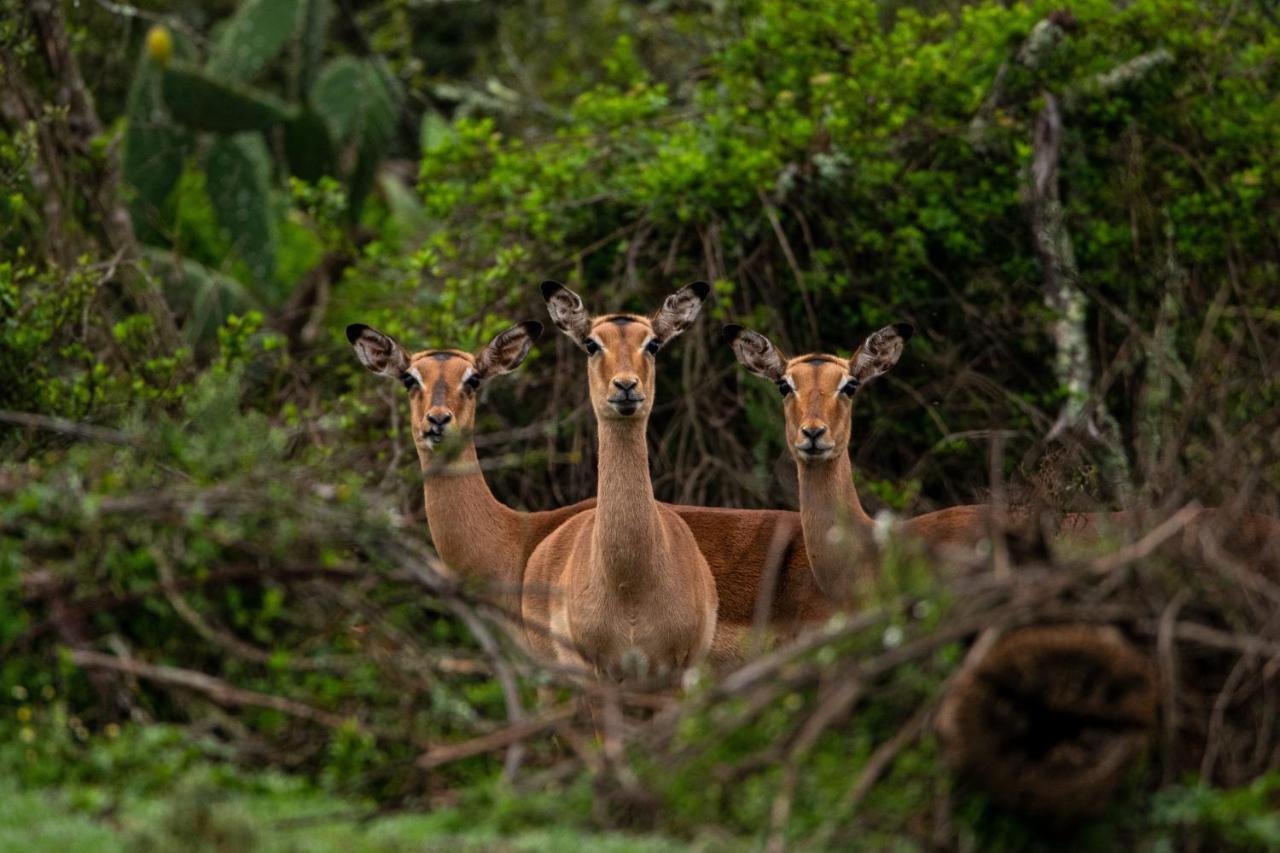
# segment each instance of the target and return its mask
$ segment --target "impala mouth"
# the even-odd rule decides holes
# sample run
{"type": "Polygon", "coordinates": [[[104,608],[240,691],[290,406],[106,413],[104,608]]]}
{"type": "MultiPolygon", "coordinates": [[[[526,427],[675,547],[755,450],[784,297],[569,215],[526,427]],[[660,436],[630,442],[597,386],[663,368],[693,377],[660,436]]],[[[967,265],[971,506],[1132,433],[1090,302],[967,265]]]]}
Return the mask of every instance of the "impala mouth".
{"type": "Polygon", "coordinates": [[[607,403],[618,414],[624,417],[629,417],[635,414],[645,400],[645,396],[641,394],[636,394],[631,391],[608,398],[607,403]]]}
{"type": "Polygon", "coordinates": [[[423,437],[429,448],[433,449],[445,439],[446,426],[439,427],[434,427],[423,432],[423,437]]]}
{"type": "Polygon", "coordinates": [[[796,443],[795,449],[801,459],[808,460],[820,460],[829,458],[833,455],[834,445],[830,444],[822,444],[811,440],[803,443],[796,443]]]}

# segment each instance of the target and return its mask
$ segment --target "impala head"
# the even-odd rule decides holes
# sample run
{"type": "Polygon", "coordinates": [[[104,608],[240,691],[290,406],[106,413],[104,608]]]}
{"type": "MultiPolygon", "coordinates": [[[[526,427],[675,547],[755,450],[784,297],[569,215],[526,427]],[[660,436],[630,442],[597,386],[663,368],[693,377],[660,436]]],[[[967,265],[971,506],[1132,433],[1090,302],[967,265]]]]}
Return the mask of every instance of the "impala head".
{"type": "Polygon", "coordinates": [[[547,281],[542,284],[542,292],[554,324],[587,353],[590,395],[597,418],[616,420],[636,419],[642,421],[651,412],[655,382],[655,357],[661,348],[692,325],[710,289],[706,282],[694,282],[666,298],[662,307],[653,315],[613,314],[591,317],[586,311],[580,297],[557,282],[547,281]]]}
{"type": "Polygon", "coordinates": [[[898,361],[914,328],[907,324],[896,324],[873,332],[847,360],[831,354],[809,354],[789,359],[764,336],[736,325],[725,326],[723,331],[739,362],[753,373],[774,383],[783,396],[787,439],[795,460],[803,464],[832,459],[847,448],[850,440],[853,398],[864,384],[891,369],[898,361]]]}
{"type": "Polygon", "coordinates": [[[373,373],[399,380],[408,390],[415,443],[420,449],[430,451],[451,432],[469,433],[474,427],[476,392],[484,380],[513,371],[522,362],[542,332],[541,323],[526,321],[501,332],[486,346],[475,354],[455,349],[431,349],[410,353],[391,337],[367,325],[355,324],[347,326],[346,335],[361,363],[373,373]]]}

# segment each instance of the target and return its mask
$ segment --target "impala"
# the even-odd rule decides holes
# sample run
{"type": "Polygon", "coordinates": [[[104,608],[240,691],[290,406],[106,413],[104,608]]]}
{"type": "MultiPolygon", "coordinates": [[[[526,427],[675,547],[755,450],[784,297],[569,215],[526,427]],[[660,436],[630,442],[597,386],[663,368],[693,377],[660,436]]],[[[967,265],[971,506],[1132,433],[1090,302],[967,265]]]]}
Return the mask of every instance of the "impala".
{"type": "MultiPolygon", "coordinates": [[[[783,397],[787,441],[797,465],[800,488],[800,515],[811,566],[819,586],[836,602],[847,603],[857,586],[871,577],[876,563],[870,549],[872,521],[860,503],[853,480],[849,451],[853,400],[865,384],[890,370],[898,361],[914,328],[898,323],[874,332],[846,359],[830,354],[814,353],[788,358],[763,335],[736,325],[724,326],[723,334],[742,366],[777,385],[783,397]]],[[[1207,509],[1197,512],[1185,529],[1184,544],[1195,546],[1200,535],[1207,532],[1220,540],[1230,554],[1271,570],[1280,560],[1280,521],[1256,514],[1207,509]]],[[[974,505],[949,508],[905,521],[903,531],[933,546],[944,543],[975,544],[990,534],[989,506],[974,505]]],[[[1137,512],[1067,513],[1062,522],[1062,531],[1080,539],[1096,538],[1102,528],[1117,529],[1143,521],[1137,512]]]]}
{"type": "Polygon", "coordinates": [[[646,429],[655,394],[655,359],[661,349],[692,325],[710,288],[699,281],[672,294],[652,317],[618,313],[591,318],[577,295],[556,282],[544,282],[542,289],[552,321],[586,353],[590,398],[598,424],[598,481],[596,506],[571,517],[538,545],[527,564],[523,613],[528,641],[535,651],[566,664],[577,665],[611,679],[676,676],[711,653],[719,599],[710,568],[690,528],[677,512],[655,500],[650,479],[646,429]],[[527,629],[546,625],[551,632],[527,629]]]}
{"type": "MultiPolygon", "coordinates": [[[[505,613],[518,614],[528,557],[545,536],[571,516],[595,504],[594,498],[546,512],[523,512],[504,505],[491,493],[480,467],[474,442],[477,395],[485,380],[516,370],[542,331],[540,323],[530,321],[507,328],[476,354],[447,347],[411,352],[390,336],[362,323],[347,326],[347,337],[361,363],[374,373],[403,383],[409,400],[413,440],[422,471],[426,515],[433,542],[444,563],[459,576],[480,581],[505,613]],[[451,446],[450,462],[445,465],[441,445],[448,438],[451,446]]],[[[754,626],[766,626],[774,636],[789,637],[833,612],[810,572],[797,512],[673,505],[672,509],[689,524],[716,580],[720,611],[711,659],[719,666],[742,659],[744,639],[754,626]]]]}
{"type": "Polygon", "coordinates": [[[500,333],[485,347],[475,354],[456,349],[428,349],[411,353],[389,336],[364,324],[351,324],[345,331],[361,363],[373,373],[403,382],[409,394],[413,440],[424,476],[423,493],[428,524],[435,548],[446,565],[460,576],[482,580],[495,603],[506,613],[519,614],[522,570],[537,544],[570,517],[595,503],[591,500],[544,512],[519,512],[498,501],[490,491],[479,466],[473,437],[477,393],[483,382],[518,368],[541,333],[541,324],[527,320],[500,333]],[[436,455],[443,440],[459,435],[462,445],[451,464],[439,464],[436,455]]]}

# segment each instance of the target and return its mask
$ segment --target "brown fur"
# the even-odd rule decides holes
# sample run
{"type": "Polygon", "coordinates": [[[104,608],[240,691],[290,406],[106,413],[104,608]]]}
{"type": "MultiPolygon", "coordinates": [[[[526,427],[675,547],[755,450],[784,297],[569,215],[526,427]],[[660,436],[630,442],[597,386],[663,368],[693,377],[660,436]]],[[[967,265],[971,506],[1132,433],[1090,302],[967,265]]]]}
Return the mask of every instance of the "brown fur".
{"type": "Polygon", "coordinates": [[[580,298],[555,283],[547,283],[543,290],[553,322],[588,353],[587,369],[590,397],[599,427],[599,472],[597,505],[569,519],[540,543],[526,565],[522,611],[529,643],[537,653],[615,680],[640,677],[673,678],[712,652],[718,605],[716,586],[706,560],[688,525],[673,510],[654,501],[645,432],[655,390],[654,350],[691,325],[708,290],[706,284],[692,285],[669,297],[654,318],[587,318],[580,298]],[[536,627],[550,626],[550,635],[536,627]]]}
{"type": "MultiPolygon", "coordinates": [[[[409,391],[412,431],[424,477],[425,510],[432,539],[445,565],[463,578],[479,580],[487,596],[509,613],[518,614],[528,558],[543,539],[573,516],[596,505],[594,498],[549,511],[523,512],[507,507],[491,493],[480,468],[473,439],[475,398],[461,386],[466,367],[474,367],[482,356],[455,349],[430,349],[409,353],[387,336],[366,327],[355,327],[354,336],[366,335],[380,356],[365,364],[376,373],[396,378],[410,366],[422,377],[421,387],[409,391]],[[451,416],[442,446],[434,449],[424,438],[432,389],[443,380],[446,392],[442,410],[451,416]],[[437,354],[450,354],[450,359],[436,359],[437,354]]],[[[732,664],[743,657],[743,641],[755,626],[764,627],[772,637],[794,637],[805,625],[828,618],[834,611],[812,578],[797,513],[778,510],[729,509],[665,504],[688,524],[714,576],[720,606],[711,660],[719,665],[732,664]]]]}
{"type": "MultiPolygon", "coordinates": [[[[861,505],[853,481],[848,447],[851,439],[853,398],[862,385],[891,369],[900,356],[911,327],[904,326],[886,327],[871,335],[848,360],[829,354],[812,353],[789,359],[764,336],[732,325],[724,333],[740,362],[750,370],[785,389],[783,404],[787,441],[797,465],[800,488],[800,516],[811,567],[818,585],[833,603],[851,604],[857,583],[874,577],[875,557],[870,518],[861,505]]],[[[907,531],[935,545],[945,537],[971,537],[974,511],[959,508],[906,522],[907,531]]]]}
{"type": "MultiPolygon", "coordinates": [[[[816,581],[834,602],[849,602],[857,582],[867,580],[875,564],[868,542],[871,522],[860,503],[853,481],[848,449],[851,438],[853,401],[862,385],[894,367],[911,332],[909,326],[896,325],[875,332],[846,360],[832,354],[812,353],[789,359],[762,335],[731,325],[724,332],[740,362],[754,373],[774,382],[785,382],[791,390],[784,399],[785,434],[797,463],[801,489],[801,519],[816,581]],[[853,396],[839,393],[851,377],[859,383],[853,396]],[[823,451],[817,454],[804,453],[803,448],[816,445],[823,451]],[[831,541],[831,530],[846,532],[839,541],[831,541]],[[817,440],[803,433],[822,430],[817,440]]],[[[1201,509],[1167,549],[1196,554],[1206,547],[1201,538],[1210,536],[1225,554],[1274,578],[1280,576],[1280,521],[1265,516],[1222,509],[1201,509]]],[[[991,506],[967,505],[944,509],[904,521],[902,531],[934,548],[941,546],[973,547],[991,535],[991,506]]],[[[1152,527],[1145,512],[1067,513],[1055,534],[1086,543],[1104,534],[1132,540],[1152,527]]],[[[1012,524],[1029,524],[1026,512],[1013,512],[1012,524]]]]}

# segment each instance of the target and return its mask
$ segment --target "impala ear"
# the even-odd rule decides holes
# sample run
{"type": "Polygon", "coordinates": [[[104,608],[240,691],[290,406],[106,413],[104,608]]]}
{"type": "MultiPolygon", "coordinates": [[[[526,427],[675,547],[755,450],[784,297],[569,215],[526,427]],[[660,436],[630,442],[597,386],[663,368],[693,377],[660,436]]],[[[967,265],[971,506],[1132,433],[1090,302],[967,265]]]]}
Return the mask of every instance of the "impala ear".
{"type": "Polygon", "coordinates": [[[410,357],[401,345],[390,336],[364,324],[351,324],[346,327],[347,340],[351,343],[360,362],[373,373],[397,379],[410,367],[410,357]]]}
{"type": "Polygon", "coordinates": [[[913,335],[914,329],[910,324],[901,323],[887,326],[871,334],[849,359],[850,374],[862,384],[889,371],[899,360],[904,350],[906,341],[913,335]]]}
{"type": "Polygon", "coordinates": [[[695,281],[666,298],[662,307],[652,318],[652,322],[655,334],[659,340],[665,342],[680,334],[690,327],[696,319],[702,304],[710,292],[710,287],[705,281],[695,281]]]}
{"type": "Polygon", "coordinates": [[[579,296],[557,281],[547,280],[542,283],[541,291],[553,324],[580,346],[588,335],[591,327],[590,319],[579,296]]]}
{"type": "Polygon", "coordinates": [[[725,325],[722,331],[724,339],[731,346],[738,361],[749,370],[759,376],[775,383],[783,379],[786,371],[786,359],[778,348],[764,336],[738,325],[725,325]]]}
{"type": "Polygon", "coordinates": [[[543,328],[540,323],[533,321],[524,321],[496,335],[484,349],[476,355],[476,375],[483,379],[508,373],[517,368],[524,360],[535,342],[539,339],[543,328]]]}

